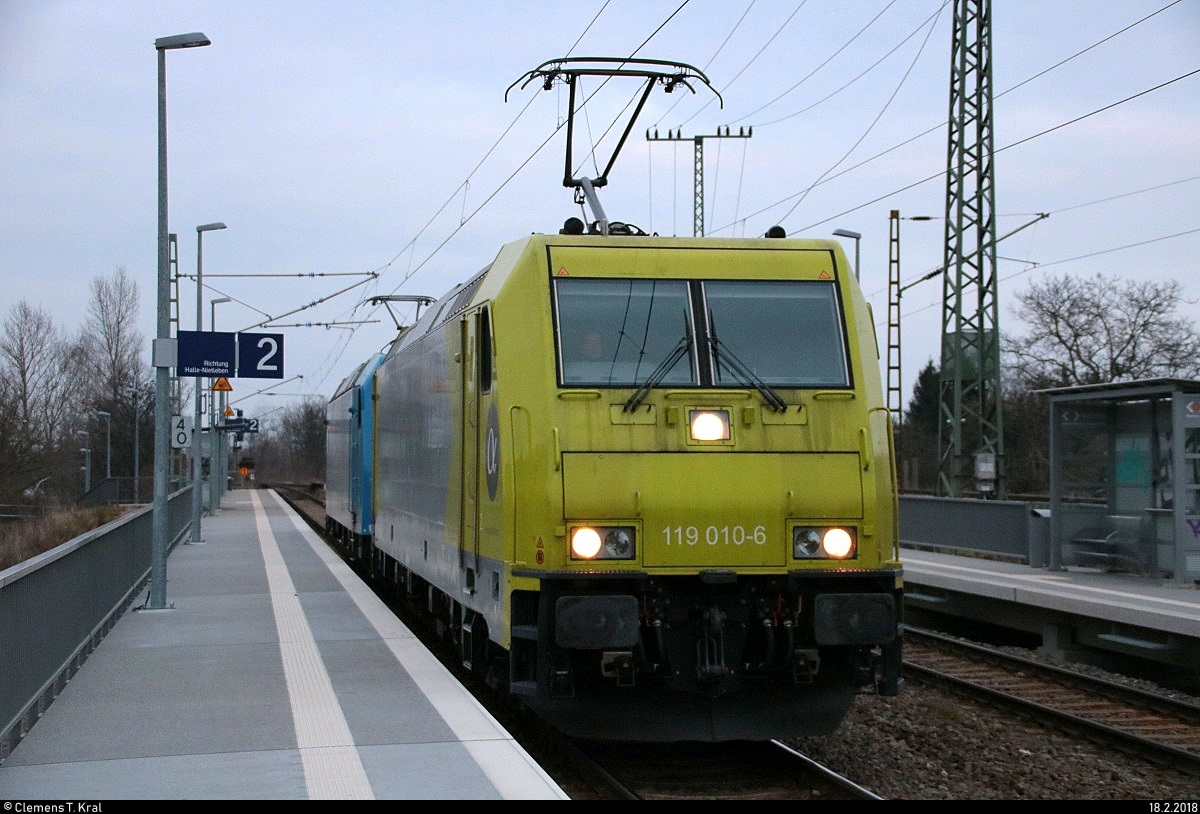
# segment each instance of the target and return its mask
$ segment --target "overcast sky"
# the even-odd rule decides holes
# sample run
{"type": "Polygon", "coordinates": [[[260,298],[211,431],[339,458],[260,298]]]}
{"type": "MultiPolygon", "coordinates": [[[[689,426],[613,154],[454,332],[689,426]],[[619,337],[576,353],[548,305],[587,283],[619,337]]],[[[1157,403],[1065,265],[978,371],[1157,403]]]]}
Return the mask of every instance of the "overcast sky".
{"type": "MultiPolygon", "coordinates": [[[[828,237],[837,228],[861,233],[861,283],[874,308],[885,363],[890,214],[934,216],[934,222],[900,220],[901,278],[913,282],[942,264],[952,8],[941,0],[589,0],[585,2],[400,2],[289,0],[86,2],[0,0],[0,267],[5,283],[0,319],[20,298],[47,310],[68,334],[84,326],[91,282],[123,268],[140,286],[140,329],[149,358],[157,301],[157,37],[202,31],[212,45],[166,53],[170,231],[178,235],[182,329],[195,330],[197,225],[223,221],[229,228],[203,236],[204,328],[211,331],[212,298],[234,298],[216,308],[217,330],[284,333],[286,380],[235,379],[231,402],[264,420],[304,394],[327,398],[356,364],[386,344],[396,330],[387,312],[361,304],[370,296],[390,293],[438,296],[490,262],[503,243],[533,232],[554,232],[580,209],[563,186],[565,92],[513,85],[543,62],[565,56],[631,56],[688,63],[708,76],[694,94],[654,92],[600,195],[608,216],[660,234],[693,234],[693,136],[753,127],[752,137],[705,140],[705,232],[753,237],[780,223],[794,237],[828,237]],[[652,129],[680,131],[686,141],[649,141],[652,129]]],[[[1180,281],[1189,302],[1182,315],[1200,320],[1200,212],[1200,0],[997,0],[992,16],[997,233],[1003,235],[1049,214],[1000,245],[1000,328],[1013,335],[1026,330],[1012,315],[1016,295],[1049,274],[1180,281]]],[[[917,372],[939,353],[941,283],[917,283],[903,294],[902,359],[905,403],[917,372]]],[[[596,139],[601,169],[612,151],[613,125],[636,89],[627,79],[597,93],[577,131],[576,164],[596,175],[583,150],[596,139]]]]}

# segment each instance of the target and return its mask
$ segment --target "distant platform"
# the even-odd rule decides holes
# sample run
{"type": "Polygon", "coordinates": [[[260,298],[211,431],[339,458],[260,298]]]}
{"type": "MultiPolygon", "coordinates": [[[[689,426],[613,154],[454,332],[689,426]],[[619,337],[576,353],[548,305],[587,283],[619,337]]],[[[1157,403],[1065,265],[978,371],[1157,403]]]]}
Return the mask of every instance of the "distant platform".
{"type": "Polygon", "coordinates": [[[992,559],[953,555],[905,547],[901,552],[905,576],[905,608],[914,615],[925,612],[1024,631],[1042,637],[1042,647],[1068,655],[1085,650],[1159,663],[1200,685],[1200,589],[1138,574],[1077,567],[1055,570],[992,559]]]}

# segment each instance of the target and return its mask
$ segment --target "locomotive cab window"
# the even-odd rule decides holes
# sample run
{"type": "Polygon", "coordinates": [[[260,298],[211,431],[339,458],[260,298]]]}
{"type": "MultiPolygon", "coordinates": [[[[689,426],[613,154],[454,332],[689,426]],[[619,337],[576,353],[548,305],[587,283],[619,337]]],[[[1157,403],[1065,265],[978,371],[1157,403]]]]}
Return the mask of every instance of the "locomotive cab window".
{"type": "Polygon", "coordinates": [[[795,281],[715,280],[703,281],[569,278],[553,278],[559,375],[562,386],[661,387],[698,386],[739,387],[743,386],[833,388],[851,386],[847,344],[837,290],[833,281],[795,281]]]}
{"type": "Polygon", "coordinates": [[[709,281],[702,284],[708,319],[707,331],[715,386],[745,385],[746,371],[767,385],[782,387],[845,387],[850,385],[845,337],[834,283],[820,281],[709,281]]]}
{"type": "Polygon", "coordinates": [[[636,387],[652,376],[663,386],[689,386],[697,383],[689,287],[685,281],[581,278],[554,278],[554,289],[560,381],[566,386],[603,386],[636,387]]]}

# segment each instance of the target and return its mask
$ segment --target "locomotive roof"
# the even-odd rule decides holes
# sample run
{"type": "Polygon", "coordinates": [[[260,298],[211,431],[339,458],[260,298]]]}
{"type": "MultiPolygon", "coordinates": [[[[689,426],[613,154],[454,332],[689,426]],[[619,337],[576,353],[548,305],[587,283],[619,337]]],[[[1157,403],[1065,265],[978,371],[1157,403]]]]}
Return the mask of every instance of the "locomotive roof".
{"type": "Polygon", "coordinates": [[[368,362],[364,361],[356,366],[350,374],[343,379],[332,395],[330,401],[334,400],[349,390],[357,381],[367,363],[368,362]]]}
{"type": "Polygon", "coordinates": [[[423,315],[411,326],[402,332],[392,344],[388,352],[389,356],[393,355],[462,311],[468,306],[475,291],[491,266],[489,265],[469,280],[454,287],[428,307],[423,315]]]}

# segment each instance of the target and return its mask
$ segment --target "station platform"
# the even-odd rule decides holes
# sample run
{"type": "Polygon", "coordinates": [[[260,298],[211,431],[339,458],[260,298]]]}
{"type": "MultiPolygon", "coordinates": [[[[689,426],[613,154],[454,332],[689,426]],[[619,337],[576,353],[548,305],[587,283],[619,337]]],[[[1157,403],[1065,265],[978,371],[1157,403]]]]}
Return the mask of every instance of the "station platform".
{"type": "Polygon", "coordinates": [[[270,490],[230,491],[216,515],[203,518],[201,542],[177,545],[167,559],[167,609],[134,608],[126,612],[0,767],[0,799],[12,801],[406,799],[569,799],[564,792],[288,505],[270,490]]]}
{"type": "Polygon", "coordinates": [[[1149,659],[1200,677],[1200,589],[1139,574],[1080,567],[1053,570],[994,559],[956,555],[902,545],[901,559],[904,564],[906,613],[920,610],[1022,630],[1042,636],[1044,649],[1066,653],[1083,649],[1149,659]]]}

